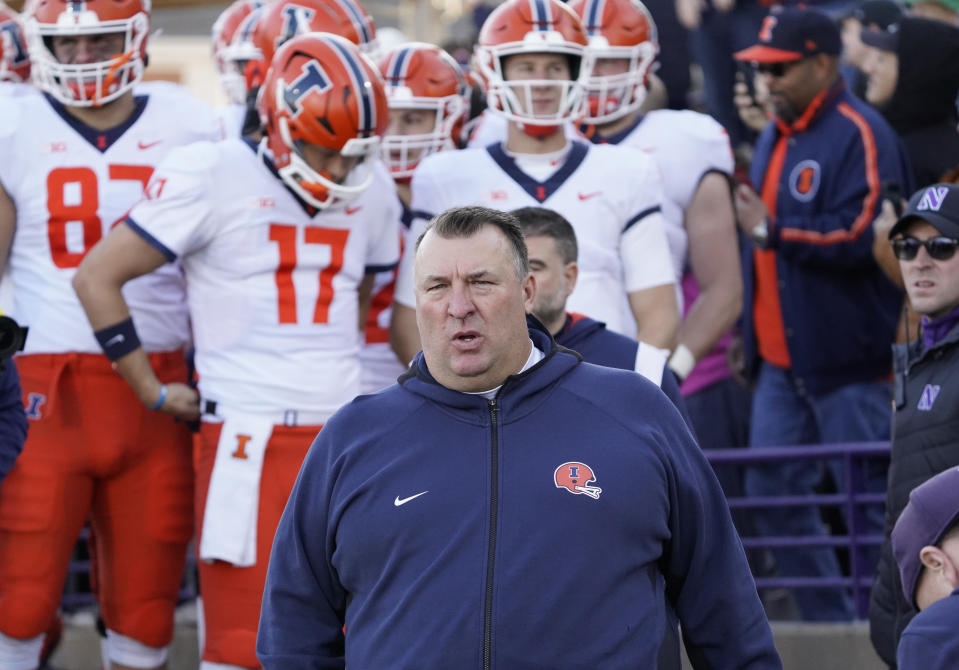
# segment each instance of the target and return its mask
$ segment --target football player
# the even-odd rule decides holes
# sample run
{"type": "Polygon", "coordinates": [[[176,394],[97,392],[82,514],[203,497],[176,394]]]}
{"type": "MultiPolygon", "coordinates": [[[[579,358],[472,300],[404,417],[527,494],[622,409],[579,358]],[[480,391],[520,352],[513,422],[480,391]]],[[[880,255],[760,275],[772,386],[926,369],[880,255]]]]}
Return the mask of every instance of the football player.
{"type": "MultiPolygon", "coordinates": [[[[587,82],[588,112],[581,130],[595,143],[634,147],[654,156],[664,175],[663,217],[673,263],[684,290],[686,314],[679,332],[679,342],[668,363],[680,379],[687,379],[696,363],[708,355],[710,359],[684,387],[686,395],[716,383],[736,385],[724,362],[729,330],[738,318],[742,307],[742,284],[730,178],[734,167],[728,135],[719,123],[706,115],[691,111],[659,110],[643,115],[640,110],[647,93],[647,81],[658,51],[657,31],[652,17],[640,0],[572,0],[570,6],[582,18],[589,41],[587,52],[593,59],[593,70],[587,82]]],[[[703,408],[707,417],[697,417],[698,403],[689,404],[694,421],[711,416],[711,408],[703,408]]],[[[726,392],[743,397],[744,392],[728,388],[726,392]]]]}
{"type": "MultiPolygon", "coordinates": [[[[45,94],[0,98],[0,256],[0,262],[8,266],[14,290],[13,317],[31,329],[24,351],[17,359],[30,429],[24,450],[0,491],[0,668],[35,668],[45,632],[58,607],[72,547],[89,516],[97,545],[100,606],[108,631],[109,662],[113,668],[157,668],[165,666],[187,545],[192,535],[190,433],[167,413],[172,407],[155,396],[136,396],[118,376],[90,328],[70,283],[84,255],[141,196],[157,162],[176,146],[220,136],[212,112],[172,84],[152,87],[148,96],[133,91],[143,75],[150,24],[149,2],[145,0],[36,0],[23,17],[32,63],[32,80],[45,94]]],[[[163,382],[187,379],[182,350],[190,336],[179,269],[170,266],[127,287],[127,297],[141,334],[147,365],[163,382]]],[[[120,332],[111,338],[108,353],[131,343],[120,332]]]]}
{"type": "Polygon", "coordinates": [[[214,62],[227,103],[221,110],[224,126],[224,135],[228,137],[238,136],[246,120],[248,108],[255,108],[255,99],[249,106],[247,103],[250,87],[251,74],[248,70],[248,65],[251,61],[258,62],[257,54],[246,48],[250,40],[238,39],[234,41],[241,29],[250,31],[251,22],[245,20],[264,5],[263,0],[236,0],[218,16],[211,29],[214,62]]]}
{"type": "MultiPolygon", "coordinates": [[[[403,205],[401,236],[402,247],[413,242],[407,237],[413,217],[410,205],[410,180],[418,163],[430,154],[456,148],[468,111],[470,90],[460,66],[447,52],[434,45],[414,42],[399,45],[384,55],[379,64],[385,83],[390,116],[389,125],[383,140],[381,155],[395,181],[397,193],[403,205]]],[[[363,392],[371,392],[392,384],[405,368],[405,361],[400,361],[389,345],[389,329],[396,274],[396,270],[376,276],[365,334],[365,345],[361,353],[363,365],[363,392]]]]}
{"type": "MultiPolygon", "coordinates": [[[[537,204],[559,211],[572,223],[581,245],[580,280],[570,299],[570,308],[606,322],[611,329],[662,348],[672,348],[679,323],[676,284],[660,213],[662,194],[661,180],[654,161],[638,150],[609,146],[595,146],[567,139],[563,124],[579,117],[585,112],[584,84],[591,69],[585,53],[587,39],[579,18],[560,0],[508,0],[493,11],[484,23],[474,57],[485,83],[489,108],[508,119],[507,139],[503,143],[428,156],[417,169],[412,182],[412,205],[415,212],[414,233],[422,229],[429,217],[457,205],[478,204],[506,210],[537,204]]],[[[406,254],[397,282],[391,340],[401,360],[410,360],[420,346],[416,330],[411,273],[412,254],[406,254]]]]}
{"type": "Polygon", "coordinates": [[[371,57],[375,57],[376,33],[372,17],[357,0],[277,0],[252,11],[240,21],[228,46],[221,52],[227,68],[236,74],[232,78],[235,96],[245,95],[247,111],[240,130],[242,135],[251,135],[257,140],[262,137],[256,107],[257,94],[273,56],[278,48],[295,36],[312,32],[329,32],[345,38],[357,45],[361,51],[371,57]]]}
{"type": "Polygon", "coordinates": [[[401,210],[388,174],[376,157],[389,117],[380,73],[350,41],[325,32],[294,37],[276,52],[261,92],[259,106],[266,134],[260,142],[237,138],[198,144],[173,152],[153,176],[145,199],[88,255],[74,281],[91,323],[100,332],[133,333],[125,292],[139,277],[180,258],[183,265],[195,341],[199,391],[157,378],[139,347],[117,360],[118,369],[139,395],[164,402],[183,419],[203,412],[195,453],[199,570],[205,638],[202,668],[258,668],[255,645],[261,597],[275,529],[309,444],[331,414],[360,391],[359,334],[374,274],[394,268],[399,256],[397,224],[401,210]]]}

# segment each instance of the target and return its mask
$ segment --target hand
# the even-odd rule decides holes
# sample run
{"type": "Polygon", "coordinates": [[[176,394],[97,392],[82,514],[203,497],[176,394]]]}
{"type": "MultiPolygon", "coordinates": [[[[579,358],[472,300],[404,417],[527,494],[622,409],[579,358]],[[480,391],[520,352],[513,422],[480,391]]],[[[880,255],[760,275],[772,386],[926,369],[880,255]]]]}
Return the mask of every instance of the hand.
{"type": "Polygon", "coordinates": [[[740,184],[736,190],[735,204],[737,215],[737,223],[743,232],[750,236],[758,225],[768,218],[768,211],[765,204],[755,191],[748,184],[740,184]]]}
{"type": "Polygon", "coordinates": [[[746,376],[746,368],[744,344],[742,335],[739,333],[735,333],[730,340],[726,353],[726,362],[734,380],[742,386],[746,388],[750,388],[750,383],[746,376]]]}
{"type": "Polygon", "coordinates": [[[680,23],[688,30],[696,30],[699,26],[701,22],[701,14],[704,8],[704,0],[675,0],[676,15],[680,23]]]}
{"type": "MultiPolygon", "coordinates": [[[[899,218],[896,213],[892,202],[887,199],[883,199],[881,206],[881,212],[872,223],[873,232],[876,239],[881,239],[884,244],[888,244],[888,233],[899,218]]],[[[903,200],[902,206],[904,210],[908,203],[903,200]]]]}
{"type": "Polygon", "coordinates": [[[747,84],[742,81],[737,81],[734,86],[734,102],[739,116],[742,121],[747,127],[756,132],[762,131],[768,121],[765,111],[750,93],[747,84]]]}
{"type": "MultiPolygon", "coordinates": [[[[167,394],[162,406],[157,410],[174,416],[179,419],[190,421],[200,418],[199,395],[197,391],[186,384],[178,383],[166,383],[167,394]]],[[[149,406],[154,405],[159,395],[158,390],[149,406]]]]}

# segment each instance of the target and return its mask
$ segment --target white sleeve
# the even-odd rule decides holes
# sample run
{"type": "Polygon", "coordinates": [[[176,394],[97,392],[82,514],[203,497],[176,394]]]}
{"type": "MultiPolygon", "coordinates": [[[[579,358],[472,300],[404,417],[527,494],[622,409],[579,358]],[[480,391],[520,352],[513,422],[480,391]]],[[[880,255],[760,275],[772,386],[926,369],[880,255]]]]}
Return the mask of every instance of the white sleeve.
{"type": "Polygon", "coordinates": [[[408,242],[405,247],[398,271],[394,296],[394,301],[410,308],[415,308],[415,296],[413,276],[413,266],[416,242],[428,226],[430,219],[447,208],[438,186],[442,181],[431,168],[433,158],[443,158],[442,153],[434,157],[429,157],[420,164],[414,173],[411,183],[411,207],[413,218],[407,237],[408,242]]]}
{"type": "Polygon", "coordinates": [[[172,150],[156,169],[147,186],[145,197],[133,207],[126,219],[127,224],[171,260],[189,253],[208,244],[216,235],[212,204],[215,191],[213,179],[215,154],[211,143],[199,143],[172,150]]]}
{"type": "Polygon", "coordinates": [[[658,348],[641,341],[638,344],[634,370],[656,384],[658,386],[662,386],[663,373],[670,354],[669,350],[658,348]]]}
{"type": "MultiPolygon", "coordinates": [[[[402,207],[394,188],[391,177],[383,173],[383,179],[390,182],[384,182],[385,191],[379,199],[380,204],[378,221],[371,222],[375,227],[371,232],[365,261],[366,273],[374,273],[389,270],[395,267],[399,260],[400,251],[399,244],[402,211],[402,207]]],[[[379,180],[375,180],[371,188],[377,188],[379,180]]]]}
{"type": "Polygon", "coordinates": [[[627,294],[657,286],[675,283],[675,273],[673,269],[661,209],[663,197],[662,182],[658,166],[651,158],[636,151],[643,159],[637,174],[630,205],[634,213],[627,221],[621,234],[620,252],[624,273],[624,284],[627,294]]]}

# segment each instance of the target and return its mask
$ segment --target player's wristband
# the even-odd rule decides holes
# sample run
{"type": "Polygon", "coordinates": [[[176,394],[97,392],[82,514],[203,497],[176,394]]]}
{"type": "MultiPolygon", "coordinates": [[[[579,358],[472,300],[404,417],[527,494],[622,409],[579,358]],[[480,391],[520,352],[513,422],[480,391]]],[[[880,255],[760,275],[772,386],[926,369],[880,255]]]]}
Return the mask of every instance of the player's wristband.
{"type": "Polygon", "coordinates": [[[165,401],[167,396],[168,390],[167,386],[164,384],[160,386],[160,390],[158,398],[154,404],[149,408],[154,411],[161,409],[165,401]]]}
{"type": "Polygon", "coordinates": [[[115,361],[141,346],[131,317],[126,320],[93,332],[105,354],[111,361],[115,361]]]}
{"type": "Polygon", "coordinates": [[[681,381],[687,377],[694,367],[696,362],[693,353],[683,344],[679,344],[671,356],[668,361],[668,367],[678,376],[681,381]]]}

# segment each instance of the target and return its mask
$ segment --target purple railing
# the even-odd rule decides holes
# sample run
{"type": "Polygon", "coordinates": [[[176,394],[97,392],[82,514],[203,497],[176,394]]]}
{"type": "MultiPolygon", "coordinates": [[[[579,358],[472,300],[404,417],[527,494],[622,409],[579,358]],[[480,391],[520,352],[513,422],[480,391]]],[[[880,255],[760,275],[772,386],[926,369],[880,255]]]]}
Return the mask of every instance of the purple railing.
{"type": "MultiPolygon", "coordinates": [[[[842,507],[849,533],[839,536],[748,536],[741,539],[745,549],[823,546],[846,547],[849,552],[850,575],[838,577],[756,577],[757,588],[848,588],[852,591],[858,616],[865,619],[867,613],[869,592],[873,581],[874,566],[867,564],[866,549],[881,544],[882,535],[867,534],[863,506],[885,503],[885,493],[864,491],[864,465],[870,461],[889,461],[890,446],[888,442],[870,442],[786,447],[719,449],[703,451],[713,466],[736,466],[744,468],[797,460],[825,461],[841,459],[844,466],[844,492],[839,494],[759,497],[738,497],[727,499],[731,510],[744,510],[801,507],[842,507]]],[[[90,560],[72,560],[62,603],[67,610],[94,604],[94,597],[87,589],[77,587],[89,571],[90,560]]],[[[187,599],[196,596],[195,571],[195,557],[191,546],[188,557],[181,598],[187,599]]],[[[84,528],[78,543],[78,552],[86,542],[88,530],[84,528]]]]}
{"type": "Polygon", "coordinates": [[[836,577],[756,577],[757,588],[849,588],[852,592],[858,617],[865,620],[868,610],[869,591],[873,582],[874,565],[870,565],[866,558],[867,550],[882,544],[882,534],[868,534],[864,506],[885,503],[885,492],[869,492],[865,490],[865,469],[868,462],[888,462],[890,455],[889,442],[866,442],[799,446],[703,450],[713,466],[738,466],[743,468],[772,465],[779,462],[800,460],[826,462],[841,458],[845,480],[842,493],[818,495],[792,495],[757,497],[738,497],[727,499],[731,510],[744,510],[803,507],[837,507],[843,509],[848,531],[846,535],[800,536],[753,536],[741,537],[745,549],[829,546],[847,548],[849,553],[849,576],[836,577]]]}

